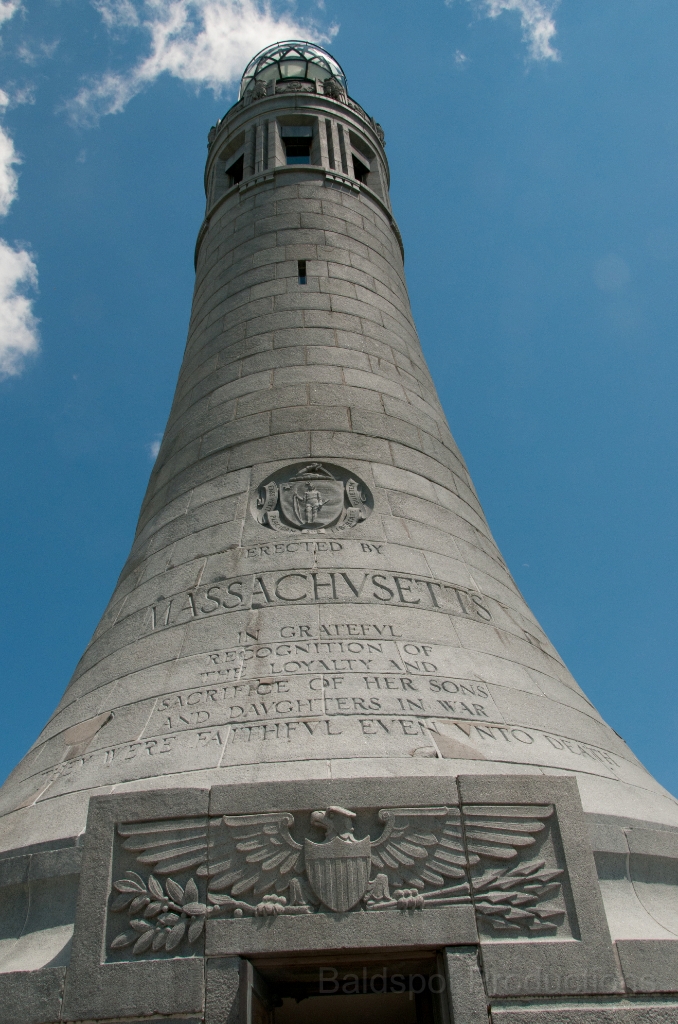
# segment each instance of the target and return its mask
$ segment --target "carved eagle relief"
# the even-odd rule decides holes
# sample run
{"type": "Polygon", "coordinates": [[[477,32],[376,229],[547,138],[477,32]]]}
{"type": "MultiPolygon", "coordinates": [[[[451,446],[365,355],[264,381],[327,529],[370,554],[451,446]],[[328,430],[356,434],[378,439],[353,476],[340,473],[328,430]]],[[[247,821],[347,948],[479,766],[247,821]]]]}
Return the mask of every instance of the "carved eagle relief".
{"type": "MultiPolygon", "coordinates": [[[[275,812],[118,825],[124,849],[134,854],[139,865],[150,866],[158,877],[192,871],[207,881],[207,904],[191,903],[202,915],[271,916],[366,910],[419,910],[426,907],[474,903],[477,915],[496,930],[553,931],[565,913],[552,905],[540,910],[539,904],[560,892],[559,869],[546,869],[544,860],[523,864],[521,854],[535,844],[553,814],[553,806],[499,806],[464,807],[463,814],[458,807],[382,808],[376,816],[382,827],[379,836],[355,837],[355,812],[338,806],[311,812],[309,822],[315,833],[298,841],[292,833],[296,820],[290,812],[275,812]],[[489,872],[483,870],[492,863],[500,867],[489,872]]],[[[184,916],[198,915],[198,911],[184,908],[184,916]]]]}

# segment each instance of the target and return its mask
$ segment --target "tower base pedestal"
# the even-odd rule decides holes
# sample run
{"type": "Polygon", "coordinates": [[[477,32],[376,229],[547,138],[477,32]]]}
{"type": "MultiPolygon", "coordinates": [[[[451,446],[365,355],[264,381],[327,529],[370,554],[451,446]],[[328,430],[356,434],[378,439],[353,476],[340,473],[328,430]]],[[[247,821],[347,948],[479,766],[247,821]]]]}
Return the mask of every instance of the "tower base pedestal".
{"type": "MultiPolygon", "coordinates": [[[[678,940],[611,940],[587,821],[574,777],[476,776],[450,778],[357,779],[152,791],[93,797],[84,838],[73,937],[51,964],[32,970],[30,959],[0,977],[1,1018],[13,1024],[54,1024],[58,1021],[124,1021],[163,1017],[191,1024],[303,1024],[315,1020],[413,1024],[608,1024],[674,1024],[678,1017],[678,940]]],[[[676,842],[673,832],[656,832],[658,846],[676,842]]],[[[77,847],[68,854],[74,867],[77,847]]]]}

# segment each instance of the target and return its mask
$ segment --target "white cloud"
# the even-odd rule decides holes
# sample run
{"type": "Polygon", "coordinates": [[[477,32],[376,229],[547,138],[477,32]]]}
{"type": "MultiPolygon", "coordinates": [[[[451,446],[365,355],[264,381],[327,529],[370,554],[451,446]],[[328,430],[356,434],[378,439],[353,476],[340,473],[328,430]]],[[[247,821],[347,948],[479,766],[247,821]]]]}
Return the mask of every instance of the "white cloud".
{"type": "Polygon", "coordinates": [[[536,60],[559,60],[559,52],[550,44],[556,33],[556,29],[553,12],[560,0],[480,0],[487,16],[494,19],[504,12],[517,12],[520,16],[523,39],[528,45],[530,56],[536,60]]]}
{"type": "MultiPolygon", "coordinates": [[[[38,322],[33,312],[32,300],[25,292],[37,287],[37,269],[31,254],[24,248],[10,246],[5,240],[0,238],[0,379],[20,374],[26,357],[39,349],[38,322]]],[[[5,216],[16,198],[18,178],[17,167],[21,163],[12,139],[4,127],[0,124],[0,216],[5,216]]],[[[4,90],[0,90],[0,116],[4,114],[9,106],[30,101],[30,91],[24,91],[11,97],[4,90]]],[[[20,8],[20,3],[13,0],[0,0],[0,25],[9,20],[20,8]]]]}
{"type": "MultiPolygon", "coordinates": [[[[18,178],[16,167],[21,162],[14,147],[13,141],[4,128],[0,125],[0,216],[5,216],[16,197],[18,178]]],[[[0,113],[4,112],[9,103],[9,97],[0,89],[0,113]]]]}
{"type": "Polygon", "coordinates": [[[0,0],[0,25],[12,18],[15,13],[21,8],[21,0],[0,0]]]}
{"type": "Polygon", "coordinates": [[[104,114],[120,112],[135,95],[165,72],[188,83],[209,88],[218,94],[226,87],[237,82],[247,62],[256,51],[279,39],[294,38],[328,39],[312,25],[295,20],[291,14],[274,12],[267,0],[138,0],[95,0],[95,4],[109,30],[138,25],[150,35],[150,52],[125,74],[108,72],[84,87],[67,105],[72,118],[79,123],[91,123],[104,114]]]}
{"type": "Polygon", "coordinates": [[[38,322],[32,311],[32,301],[25,293],[26,289],[37,287],[37,268],[30,254],[21,248],[14,249],[0,238],[0,378],[19,374],[22,370],[25,357],[37,351],[39,346],[37,327],[38,322]]]}
{"type": "Polygon", "coordinates": [[[39,43],[35,49],[31,49],[30,45],[25,41],[19,44],[17,51],[17,55],[22,62],[32,66],[36,65],[40,60],[47,59],[51,59],[59,46],[59,41],[58,39],[50,43],[39,43]]]}
{"type": "MultiPolygon", "coordinates": [[[[528,45],[530,56],[536,60],[560,60],[559,52],[552,46],[552,40],[557,32],[553,14],[560,0],[469,0],[487,17],[496,18],[505,12],[517,12],[520,16],[523,39],[528,45]]],[[[453,0],[443,0],[447,6],[452,6],[453,0]]]]}
{"type": "Polygon", "coordinates": [[[151,442],[147,445],[147,449],[151,460],[155,461],[158,455],[161,445],[161,439],[157,438],[151,442]]]}
{"type": "Polygon", "coordinates": [[[35,95],[37,86],[33,83],[29,82],[20,87],[15,88],[10,98],[10,105],[11,107],[27,104],[32,105],[36,103],[35,95]]]}
{"type": "Polygon", "coordinates": [[[135,27],[139,25],[139,16],[135,7],[131,0],[92,0],[93,5],[100,14],[105,25],[111,29],[125,27],[135,27]]]}

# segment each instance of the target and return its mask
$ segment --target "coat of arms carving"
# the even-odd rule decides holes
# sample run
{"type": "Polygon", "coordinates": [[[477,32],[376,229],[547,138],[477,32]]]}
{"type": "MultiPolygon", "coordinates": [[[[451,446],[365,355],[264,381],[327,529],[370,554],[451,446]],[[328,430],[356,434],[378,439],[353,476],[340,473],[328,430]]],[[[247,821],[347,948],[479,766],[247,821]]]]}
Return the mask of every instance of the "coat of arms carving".
{"type": "Polygon", "coordinates": [[[318,462],[308,462],[285,468],[263,481],[259,488],[253,513],[260,523],[278,532],[312,532],[325,531],[340,532],[356,525],[368,517],[372,508],[372,499],[369,490],[363,482],[340,467],[318,462]]]}
{"type": "Polygon", "coordinates": [[[562,891],[564,870],[544,855],[544,841],[555,818],[553,805],[387,808],[359,814],[340,805],[295,815],[284,811],[224,816],[200,821],[193,819],[123,824],[117,826],[123,849],[133,854],[139,868],[153,869],[146,881],[132,869],[114,883],[112,910],[130,912],[130,930],[114,937],[112,950],[133,944],[135,953],[176,947],[184,938],[195,943],[208,919],[218,916],[232,918],[377,912],[426,911],[427,907],[473,905],[479,926],[488,934],[514,933],[519,936],[555,935],[566,917],[562,891]],[[186,871],[192,876],[182,885],[175,879],[186,871]]]}

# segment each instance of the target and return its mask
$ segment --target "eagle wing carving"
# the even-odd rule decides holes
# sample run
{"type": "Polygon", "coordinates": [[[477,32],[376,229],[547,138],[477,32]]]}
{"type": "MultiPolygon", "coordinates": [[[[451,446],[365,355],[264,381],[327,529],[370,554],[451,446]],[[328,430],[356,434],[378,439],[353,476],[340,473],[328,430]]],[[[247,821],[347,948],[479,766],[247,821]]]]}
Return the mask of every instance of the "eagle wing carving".
{"type": "Polygon", "coordinates": [[[158,875],[168,875],[173,872],[198,869],[198,873],[203,874],[208,860],[208,837],[209,827],[206,818],[190,818],[165,821],[154,821],[118,824],[118,834],[124,838],[123,848],[135,853],[137,861],[141,864],[150,866],[158,875]]]}
{"type": "Polygon", "coordinates": [[[227,815],[217,821],[224,826],[216,829],[220,834],[215,842],[207,874],[211,877],[210,889],[215,892],[228,891],[235,897],[251,891],[255,896],[274,892],[281,893],[289,888],[291,880],[297,879],[303,870],[303,848],[292,836],[289,830],[295,823],[291,813],[279,812],[232,816],[227,815]]]}
{"type": "Polygon", "coordinates": [[[384,808],[379,813],[379,818],[385,825],[381,835],[371,846],[372,865],[387,876],[390,884],[398,889],[403,886],[423,889],[431,885],[439,887],[447,885],[449,880],[466,880],[466,861],[459,808],[443,807],[423,808],[384,808]]]}
{"type": "Polygon", "coordinates": [[[158,876],[195,869],[197,876],[210,878],[210,890],[217,892],[229,891],[234,897],[252,891],[255,895],[288,889],[290,879],[299,875],[303,865],[303,847],[289,834],[295,820],[290,813],[264,813],[248,815],[225,816],[214,819],[186,819],[122,824],[118,826],[119,835],[124,838],[123,848],[135,853],[138,863],[150,866],[158,876]]]}
{"type": "Polygon", "coordinates": [[[372,865],[387,875],[390,885],[423,888],[449,886],[449,880],[466,880],[466,866],[473,866],[482,861],[511,861],[534,844],[545,829],[554,809],[552,805],[536,806],[464,806],[463,813],[456,807],[404,808],[384,808],[378,817],[386,825],[380,837],[372,843],[372,865]]]}
{"type": "Polygon", "coordinates": [[[536,805],[522,806],[500,805],[468,805],[463,808],[464,822],[464,829],[470,864],[475,864],[482,859],[505,861],[515,858],[524,850],[535,844],[537,839],[547,826],[548,819],[553,815],[554,810],[553,805],[536,805]]]}
{"type": "Polygon", "coordinates": [[[562,896],[562,877],[565,871],[557,866],[548,867],[544,859],[525,860],[521,855],[534,846],[545,831],[554,812],[553,805],[512,806],[508,805],[472,805],[464,807],[464,827],[470,865],[472,869],[480,863],[480,869],[471,870],[475,910],[478,922],[492,933],[498,931],[528,934],[555,934],[567,916],[562,896]]]}

